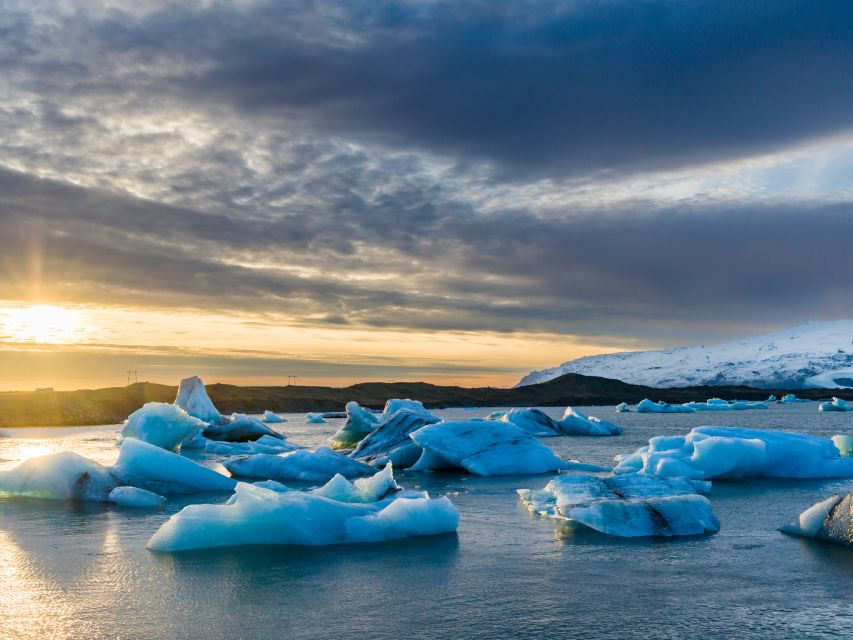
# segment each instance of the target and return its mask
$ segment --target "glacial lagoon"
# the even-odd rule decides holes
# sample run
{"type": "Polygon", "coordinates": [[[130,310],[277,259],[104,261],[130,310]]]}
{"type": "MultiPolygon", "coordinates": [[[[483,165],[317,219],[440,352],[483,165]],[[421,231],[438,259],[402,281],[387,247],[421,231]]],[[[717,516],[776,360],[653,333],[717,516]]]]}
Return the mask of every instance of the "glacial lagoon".
{"type": "MultiPolygon", "coordinates": [[[[822,498],[853,489],[852,480],[715,480],[709,496],[722,527],[719,533],[699,537],[620,539],[531,516],[517,498],[516,488],[541,489],[552,474],[485,478],[461,474],[403,472],[396,473],[400,485],[450,497],[461,513],[458,534],[363,545],[233,548],[171,555],[147,551],[144,544],[168,517],[192,502],[225,502],[231,494],[198,494],[168,499],[163,509],[145,510],[106,505],[0,497],[0,637],[5,638],[329,638],[580,638],[588,636],[631,638],[825,638],[850,637],[853,626],[853,553],[845,547],[783,535],[776,529],[822,498]]],[[[681,435],[702,424],[731,425],[805,432],[826,437],[853,432],[853,413],[818,413],[815,402],[796,405],[773,405],[765,411],[676,414],[615,413],[614,407],[580,408],[625,428],[623,435],[603,438],[576,436],[541,439],[561,457],[610,466],[615,454],[632,452],[656,435],[681,435]]],[[[0,469],[15,467],[23,458],[68,449],[109,466],[117,459],[116,425],[101,427],[13,429],[9,438],[0,438],[0,469]]],[[[275,426],[293,442],[313,447],[325,444],[343,420],[308,425],[304,414],[284,414],[288,421],[275,426]]],[[[435,411],[442,418],[466,419],[486,415],[496,408],[435,411]]],[[[219,469],[221,456],[191,450],[185,455],[219,469]]],[[[547,408],[546,413],[559,419],[563,408],[547,408]]]]}

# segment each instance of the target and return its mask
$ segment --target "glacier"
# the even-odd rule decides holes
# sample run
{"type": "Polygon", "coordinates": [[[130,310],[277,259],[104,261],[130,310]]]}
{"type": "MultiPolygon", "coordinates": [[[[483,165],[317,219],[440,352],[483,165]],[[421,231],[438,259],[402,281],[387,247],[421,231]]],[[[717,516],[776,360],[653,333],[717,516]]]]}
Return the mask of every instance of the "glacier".
{"type": "Polygon", "coordinates": [[[810,507],[801,514],[796,522],[781,527],[780,531],[793,535],[814,538],[853,547],[853,492],[848,492],[845,496],[835,495],[810,507]]]}
{"type": "Polygon", "coordinates": [[[649,444],[630,454],[616,456],[617,465],[613,471],[617,474],[637,472],[658,477],[684,477],[703,480],[719,478],[820,478],[853,477],[853,458],[842,457],[832,440],[805,434],[733,427],[704,426],[692,430],[685,436],[658,437],[650,439],[649,444]]]}
{"type": "Polygon", "coordinates": [[[208,504],[189,505],[169,519],[148,541],[147,548],[153,551],[176,552],[198,549],[254,545],[321,545],[388,541],[415,536],[434,535],[456,532],[460,513],[447,497],[431,498],[425,493],[400,491],[389,465],[383,471],[352,484],[340,476],[335,476],[324,486],[312,491],[282,491],[239,482],[232,498],[225,504],[216,505],[208,504]]]}
{"type": "Polygon", "coordinates": [[[182,408],[174,404],[149,402],[129,416],[122,427],[121,438],[135,438],[170,451],[179,450],[182,444],[192,441],[207,427],[207,423],[189,414],[182,408]]]}
{"type": "Polygon", "coordinates": [[[411,471],[428,471],[446,469],[462,469],[479,476],[534,474],[544,473],[565,469],[602,470],[601,467],[563,460],[526,431],[512,423],[480,420],[444,421],[423,427],[411,433],[411,439],[423,451],[416,463],[411,467],[411,471]]]}
{"type": "Polygon", "coordinates": [[[331,438],[331,447],[338,449],[343,449],[355,447],[366,436],[377,428],[380,420],[373,412],[360,406],[357,402],[351,401],[346,404],[346,422],[331,438]]]}
{"type": "Polygon", "coordinates": [[[522,502],[531,513],[565,521],[573,525],[581,525],[609,535],[627,537],[697,535],[719,531],[720,524],[708,499],[696,492],[708,492],[710,483],[680,478],[658,478],[635,474],[603,478],[587,475],[562,475],[550,480],[542,490],[518,489],[518,493],[522,502]]]}
{"type": "Polygon", "coordinates": [[[258,454],[228,458],[223,461],[223,465],[232,475],[243,478],[256,478],[273,480],[282,482],[294,480],[316,482],[326,482],[338,474],[348,478],[371,475],[375,470],[369,465],[358,461],[326,447],[319,447],[314,451],[302,449],[282,454],[258,454]]]}
{"type": "Polygon", "coordinates": [[[655,351],[627,352],[589,356],[566,362],[556,367],[532,372],[523,377],[517,386],[542,383],[568,373],[573,373],[617,379],[628,383],[660,388],[694,386],[744,385],[768,388],[853,388],[853,319],[825,322],[812,322],[779,332],[708,347],[702,345],[655,351]]]}

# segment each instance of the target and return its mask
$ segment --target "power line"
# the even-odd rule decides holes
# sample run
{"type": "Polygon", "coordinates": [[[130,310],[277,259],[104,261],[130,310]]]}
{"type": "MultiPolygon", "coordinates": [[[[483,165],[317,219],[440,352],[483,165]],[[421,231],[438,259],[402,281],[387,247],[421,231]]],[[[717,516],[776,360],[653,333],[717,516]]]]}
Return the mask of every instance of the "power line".
{"type": "Polygon", "coordinates": [[[127,370],[127,385],[138,383],[138,370],[127,370]]]}

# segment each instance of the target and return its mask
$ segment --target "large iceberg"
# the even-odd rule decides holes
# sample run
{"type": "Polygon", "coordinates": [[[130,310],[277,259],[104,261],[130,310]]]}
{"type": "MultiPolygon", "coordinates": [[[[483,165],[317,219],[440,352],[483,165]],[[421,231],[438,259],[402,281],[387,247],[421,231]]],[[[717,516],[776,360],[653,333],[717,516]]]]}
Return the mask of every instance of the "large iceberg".
{"type": "Polygon", "coordinates": [[[338,474],[348,478],[371,475],[374,471],[373,467],[325,447],[319,447],[314,451],[302,449],[278,455],[264,454],[238,456],[224,460],[223,465],[236,477],[268,479],[280,482],[295,480],[314,482],[326,482],[338,474]]]}
{"type": "Polygon", "coordinates": [[[276,438],[268,435],[264,435],[255,441],[245,442],[222,442],[209,440],[204,444],[204,449],[207,453],[231,456],[257,454],[261,453],[274,454],[287,452],[305,448],[304,446],[291,443],[281,438],[276,438]]]}
{"type": "Polygon", "coordinates": [[[266,410],[263,415],[263,422],[272,424],[275,423],[281,423],[286,422],[286,419],[281,416],[280,415],[269,410],[266,410]]]}
{"type": "Polygon", "coordinates": [[[615,474],[638,472],[659,477],[673,477],[682,476],[695,479],[773,477],[778,478],[814,478],[853,477],[853,458],[842,457],[832,440],[811,435],[734,427],[703,426],[692,430],[685,436],[658,437],[650,439],[649,444],[631,454],[616,456],[615,474]]]}
{"type": "Polygon", "coordinates": [[[236,484],[235,480],[182,456],[136,439],[127,439],[122,443],[119,456],[113,471],[125,484],[141,488],[163,495],[190,493],[205,491],[231,491],[236,484]]]}
{"type": "Polygon", "coordinates": [[[219,422],[224,420],[223,416],[218,411],[209,397],[203,382],[199,377],[195,376],[181,380],[175,404],[182,408],[190,415],[208,423],[219,422]]]}
{"type": "Polygon", "coordinates": [[[191,441],[199,435],[207,425],[201,420],[188,414],[185,410],[174,404],[150,402],[130,415],[124,424],[121,434],[121,438],[133,438],[144,441],[167,450],[177,450],[185,443],[191,441]]]}
{"type": "Polygon", "coordinates": [[[643,399],[637,406],[637,413],[693,413],[696,411],[688,406],[680,405],[673,405],[660,401],[656,403],[648,399],[643,399]]]}
{"type": "Polygon", "coordinates": [[[398,468],[407,468],[414,464],[421,455],[421,448],[409,437],[411,433],[427,425],[437,423],[440,419],[413,401],[391,400],[386,406],[386,410],[398,406],[393,412],[384,414],[377,428],[360,441],[350,457],[367,463],[384,466],[388,461],[398,468]]]}
{"type": "Polygon", "coordinates": [[[351,401],[346,404],[346,423],[333,435],[331,443],[333,448],[339,449],[355,447],[365,437],[376,429],[379,423],[379,419],[373,412],[360,406],[357,402],[351,401]]]}
{"type": "Polygon", "coordinates": [[[211,440],[230,442],[243,442],[254,441],[265,436],[282,439],[282,435],[260,421],[245,414],[235,413],[221,422],[210,424],[203,432],[203,436],[211,440]]]}
{"type": "Polygon", "coordinates": [[[149,540],[147,548],[154,551],[175,552],[197,549],[251,545],[321,545],[386,541],[415,536],[443,534],[456,531],[459,518],[458,510],[447,497],[432,499],[426,494],[388,492],[393,479],[389,467],[386,471],[364,480],[365,486],[376,479],[375,488],[362,495],[357,487],[356,494],[340,495],[342,477],[336,476],[329,484],[336,483],[337,488],[327,486],[311,492],[295,491],[279,491],[245,483],[238,484],[234,496],[225,505],[190,505],[170,518],[149,540]]]}
{"type": "Polygon", "coordinates": [[[696,411],[729,411],[759,409],[769,409],[769,405],[765,402],[734,401],[730,402],[719,398],[712,398],[704,402],[690,402],[683,405],[696,411]]]}
{"type": "MultiPolygon", "coordinates": [[[[0,495],[7,495],[49,499],[106,502],[110,500],[110,494],[120,483],[111,470],[74,452],[66,451],[28,459],[15,468],[8,470],[0,471],[0,495]]],[[[159,452],[164,450],[147,444],[159,452]]]]}
{"type": "Polygon", "coordinates": [[[824,412],[842,412],[853,411],[853,406],[848,406],[845,400],[835,397],[834,397],[828,402],[819,403],[818,410],[824,412]]]}
{"type": "Polygon", "coordinates": [[[518,490],[521,500],[532,513],[585,526],[610,535],[626,537],[695,535],[719,531],[720,525],[707,498],[698,495],[696,491],[708,491],[709,483],[681,478],[656,478],[635,474],[603,478],[587,475],[559,476],[548,482],[544,489],[537,491],[525,489],[518,490]]]}
{"type": "Polygon", "coordinates": [[[845,496],[835,495],[810,507],[800,515],[797,522],[784,526],[780,530],[789,534],[815,538],[849,546],[853,546],[853,492],[849,492],[845,496]]]}
{"type": "Polygon", "coordinates": [[[411,438],[423,452],[411,470],[424,471],[444,469],[463,469],[474,474],[484,476],[545,473],[570,468],[589,470],[603,470],[599,467],[562,460],[530,434],[514,424],[496,421],[469,420],[441,422],[423,427],[411,434],[411,438]]]}

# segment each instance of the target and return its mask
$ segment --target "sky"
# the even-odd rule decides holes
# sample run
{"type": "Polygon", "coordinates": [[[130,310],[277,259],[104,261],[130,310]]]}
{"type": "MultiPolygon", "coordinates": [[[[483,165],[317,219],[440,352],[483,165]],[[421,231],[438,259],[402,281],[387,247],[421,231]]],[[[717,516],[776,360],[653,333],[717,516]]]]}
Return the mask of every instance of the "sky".
{"type": "Polygon", "coordinates": [[[853,318],[850,256],[853,238],[853,8],[849,2],[663,1],[312,1],[6,0],[0,11],[0,389],[69,388],[122,385],[133,369],[141,379],[170,383],[196,373],[210,381],[277,385],[295,374],[299,383],[341,385],[363,380],[415,380],[472,385],[512,385],[526,372],[587,354],[721,341],[818,320],[853,318]]]}

